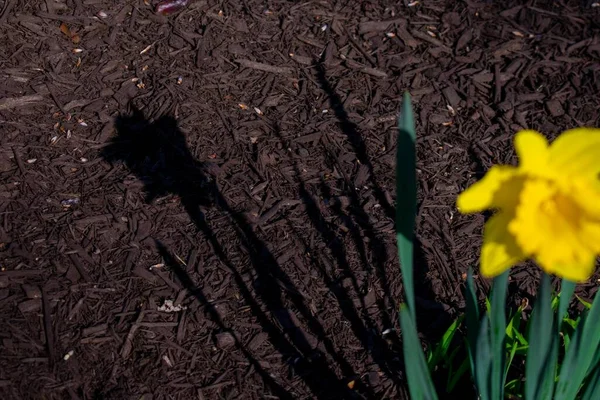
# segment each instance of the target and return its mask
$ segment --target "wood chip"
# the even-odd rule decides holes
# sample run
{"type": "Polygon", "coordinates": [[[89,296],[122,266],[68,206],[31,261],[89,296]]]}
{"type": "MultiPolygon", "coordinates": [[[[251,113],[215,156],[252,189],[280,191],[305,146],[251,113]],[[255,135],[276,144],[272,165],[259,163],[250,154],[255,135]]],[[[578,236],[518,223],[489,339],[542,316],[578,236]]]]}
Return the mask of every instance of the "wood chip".
{"type": "Polygon", "coordinates": [[[28,313],[41,310],[40,309],[42,304],[40,299],[30,299],[32,300],[28,300],[21,302],[18,306],[19,310],[23,313],[28,313]]]}
{"type": "Polygon", "coordinates": [[[235,339],[231,333],[227,332],[222,332],[215,335],[217,349],[218,348],[221,349],[226,349],[232,347],[235,343],[235,339]]]}
{"type": "Polygon", "coordinates": [[[22,288],[26,295],[29,299],[34,299],[41,298],[42,296],[41,290],[39,286],[36,285],[24,284],[23,283],[22,288]]]}
{"type": "Polygon", "coordinates": [[[562,105],[559,101],[555,100],[551,100],[546,103],[546,107],[549,113],[554,117],[559,117],[565,114],[565,111],[562,105]]]}

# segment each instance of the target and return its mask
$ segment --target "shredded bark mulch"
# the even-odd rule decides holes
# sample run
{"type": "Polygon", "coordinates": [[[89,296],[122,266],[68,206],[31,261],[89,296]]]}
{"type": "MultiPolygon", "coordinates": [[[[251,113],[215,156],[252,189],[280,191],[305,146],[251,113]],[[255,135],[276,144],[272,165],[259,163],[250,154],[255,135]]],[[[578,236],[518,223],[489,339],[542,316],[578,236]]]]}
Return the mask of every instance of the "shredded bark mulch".
{"type": "MultiPolygon", "coordinates": [[[[497,163],[516,163],[511,138],[521,128],[537,129],[551,138],[569,127],[600,125],[600,8],[583,1],[307,1],[191,1],[182,11],[166,17],[155,13],[155,3],[139,1],[75,0],[48,1],[0,0],[0,366],[0,395],[3,399],[52,398],[89,399],[408,399],[396,312],[403,299],[394,232],[396,120],[403,91],[412,93],[417,118],[419,193],[416,268],[419,326],[424,345],[433,344],[464,307],[464,277],[468,267],[477,266],[484,215],[460,216],[453,205],[457,194],[497,163]]],[[[522,265],[512,275],[510,300],[516,304],[533,294],[539,271],[522,265]]],[[[579,295],[589,300],[596,292],[596,280],[578,287],[579,295]]],[[[489,281],[477,278],[482,297],[489,291],[489,281]]]]}

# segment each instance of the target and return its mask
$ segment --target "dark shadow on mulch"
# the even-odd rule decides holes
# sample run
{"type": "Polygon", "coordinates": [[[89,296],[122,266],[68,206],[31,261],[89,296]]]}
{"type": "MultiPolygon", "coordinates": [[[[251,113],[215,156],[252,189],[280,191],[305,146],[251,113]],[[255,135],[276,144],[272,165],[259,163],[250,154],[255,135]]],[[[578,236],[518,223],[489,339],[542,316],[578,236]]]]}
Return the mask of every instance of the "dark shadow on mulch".
{"type": "MultiPolygon", "coordinates": [[[[101,154],[110,162],[123,162],[143,182],[147,201],[170,193],[178,196],[194,224],[205,236],[219,259],[231,272],[240,292],[270,339],[271,343],[289,364],[293,372],[303,380],[317,399],[360,398],[358,394],[365,388],[359,384],[350,391],[345,382],[339,379],[328,364],[326,357],[317,346],[314,339],[308,340],[312,335],[296,324],[296,311],[306,321],[311,331],[327,344],[325,330],[304,303],[304,299],[291,280],[280,267],[266,245],[255,234],[251,225],[242,214],[233,210],[220,192],[214,179],[214,165],[197,161],[188,149],[184,135],[179,129],[175,119],[169,116],[161,117],[152,122],[148,121],[140,111],[134,109],[131,115],[118,117],[115,123],[117,135],[101,154]],[[252,290],[247,286],[239,270],[229,259],[226,248],[216,236],[202,210],[211,207],[225,213],[248,254],[256,276],[252,290]],[[289,301],[295,309],[285,306],[289,301]]],[[[159,250],[181,282],[202,304],[206,304],[206,298],[181,265],[177,264],[164,246],[160,245],[159,250]]],[[[263,371],[257,369],[268,386],[283,399],[291,397],[263,371]]],[[[212,309],[211,315],[222,331],[231,331],[212,309]]],[[[237,341],[238,347],[253,366],[257,362],[247,350],[237,341]]],[[[349,362],[341,362],[346,372],[352,373],[349,362]]],[[[333,353],[333,358],[342,361],[333,353]]]]}
{"type": "Polygon", "coordinates": [[[341,99],[327,78],[326,70],[323,62],[315,62],[314,66],[317,72],[317,81],[329,99],[330,106],[338,120],[341,131],[345,135],[352,147],[360,164],[366,165],[368,169],[374,192],[376,198],[383,208],[388,217],[393,218],[395,217],[393,205],[389,204],[384,192],[377,182],[373,165],[368,155],[367,147],[360,133],[357,125],[351,121],[347,112],[341,99]]]}
{"type": "Polygon", "coordinates": [[[243,344],[238,336],[231,328],[226,325],[212,303],[207,298],[201,288],[196,285],[188,274],[185,268],[171,253],[162,242],[157,240],[156,245],[162,258],[165,262],[165,265],[171,269],[183,286],[192,295],[196,298],[200,305],[205,307],[212,321],[216,323],[222,333],[229,333],[235,342],[235,346],[239,349],[246,358],[250,364],[254,367],[265,383],[273,392],[276,395],[282,399],[292,399],[293,397],[271,377],[243,344]]]}
{"type": "MultiPolygon", "coordinates": [[[[435,301],[435,294],[427,276],[429,268],[419,241],[416,237],[414,243],[414,282],[418,320],[421,331],[429,343],[435,344],[440,338],[442,333],[452,322],[447,310],[440,304],[435,301]]],[[[326,70],[323,62],[314,62],[317,73],[317,80],[322,89],[329,98],[329,102],[339,122],[339,126],[353,148],[359,161],[368,168],[375,197],[389,218],[395,220],[395,209],[386,199],[384,192],[378,184],[375,175],[374,168],[367,151],[366,145],[356,124],[351,121],[341,99],[327,78],[326,70]]],[[[384,264],[388,257],[385,246],[378,246],[381,242],[361,204],[358,194],[351,183],[347,182],[350,199],[350,209],[357,222],[358,226],[350,225],[351,237],[359,249],[363,261],[367,267],[364,245],[360,232],[361,230],[369,240],[370,251],[373,256],[373,263],[381,283],[387,302],[391,305],[390,309],[397,310],[396,303],[399,299],[392,299],[384,264]]],[[[385,325],[391,326],[391,320],[387,311],[382,310],[385,325]]],[[[343,217],[343,213],[338,209],[339,215],[343,217]]],[[[324,197],[327,189],[324,184],[324,197]]],[[[398,143],[398,147],[404,144],[398,143]]]]}
{"type": "MultiPolygon", "coordinates": [[[[379,304],[384,326],[392,326],[389,310],[393,310],[393,316],[397,319],[396,304],[401,299],[392,299],[385,270],[385,263],[390,257],[382,243],[361,204],[359,196],[351,182],[347,182],[347,186],[350,202],[348,215],[340,206],[333,208],[338,216],[346,221],[350,237],[357,247],[362,263],[369,271],[363,235],[368,239],[369,252],[372,256],[373,264],[386,298],[379,304]]],[[[416,236],[414,242],[414,284],[419,332],[430,346],[437,344],[445,331],[453,321],[447,306],[438,303],[428,275],[429,267],[419,240],[416,236]]],[[[312,65],[316,68],[318,83],[329,99],[330,105],[339,122],[339,127],[351,145],[360,163],[367,166],[374,195],[388,217],[395,220],[395,209],[387,200],[384,192],[375,178],[375,172],[365,144],[357,125],[351,121],[341,99],[327,78],[324,62],[316,62],[312,65]]],[[[317,228],[332,245],[331,249],[334,254],[338,254],[338,261],[343,261],[343,255],[339,256],[340,252],[336,245],[336,238],[324,228],[324,221],[314,212],[311,218],[317,228]]],[[[379,366],[392,377],[397,374],[397,370],[388,368],[395,365],[387,363],[394,358],[384,351],[384,357],[379,359],[379,366]]],[[[439,388],[444,388],[446,376],[433,376],[439,388]]],[[[322,193],[324,198],[331,198],[326,183],[322,182],[322,193]]],[[[310,207],[311,199],[309,195],[305,200],[309,211],[315,207],[310,207]]],[[[412,143],[403,143],[401,134],[397,146],[412,145],[412,143]]],[[[396,342],[394,347],[400,349],[399,358],[403,359],[400,345],[396,342]]],[[[332,162],[337,162],[336,157],[332,156],[332,162]]],[[[376,353],[372,354],[377,361],[376,353]]]]}
{"type": "MultiPolygon", "coordinates": [[[[360,163],[367,166],[377,201],[381,204],[388,217],[394,218],[394,209],[388,202],[383,192],[374,178],[375,176],[373,166],[368,156],[366,146],[356,125],[350,120],[340,97],[328,80],[323,62],[314,63],[317,71],[317,80],[322,89],[328,97],[330,105],[339,122],[340,129],[345,135],[352,146],[360,163]]],[[[350,207],[353,211],[355,218],[359,222],[360,228],[370,240],[371,252],[374,256],[374,266],[382,287],[386,301],[392,309],[396,308],[384,267],[385,262],[388,258],[385,246],[380,246],[381,241],[377,238],[373,227],[369,222],[369,217],[364,211],[358,194],[352,182],[346,182],[351,202],[350,207]]],[[[353,229],[352,238],[359,249],[364,267],[369,270],[371,266],[367,261],[363,241],[360,233],[357,229],[353,229]]],[[[383,325],[392,326],[391,319],[387,310],[383,310],[383,325]]],[[[321,188],[327,193],[326,185],[321,188]]],[[[337,163],[337,157],[332,157],[337,163]]]]}
{"type": "MultiPolygon", "coordinates": [[[[297,161],[293,161],[293,167],[299,182],[299,193],[304,205],[313,229],[330,250],[334,260],[334,268],[325,264],[322,260],[323,254],[316,258],[313,254],[319,254],[318,250],[311,247],[310,241],[288,220],[288,227],[302,245],[304,253],[310,255],[312,265],[316,266],[325,285],[334,295],[345,319],[349,322],[353,335],[358,339],[362,346],[371,356],[381,371],[397,385],[402,386],[400,382],[402,366],[402,356],[396,351],[392,350],[370,316],[365,299],[369,289],[367,285],[360,285],[356,275],[351,268],[345,245],[339,236],[336,229],[326,219],[320,207],[318,197],[311,194],[301,176],[301,169],[297,161]],[[353,298],[359,299],[361,314],[357,309],[353,302],[353,298]],[[350,280],[349,286],[344,284],[344,280],[350,280]],[[341,270],[341,274],[334,272],[335,268],[341,270]],[[350,291],[354,293],[354,297],[350,295],[350,291]]],[[[370,269],[370,265],[360,229],[344,211],[334,205],[333,210],[344,222],[349,231],[351,238],[358,250],[360,262],[365,268],[370,269]]],[[[395,309],[382,301],[377,304],[384,320],[383,325],[387,327],[392,327],[388,311],[395,309]]],[[[373,259],[382,271],[384,265],[378,261],[386,259],[385,246],[372,251],[373,259]]],[[[321,180],[321,194],[324,199],[329,199],[333,197],[326,182],[321,180]]],[[[275,134],[286,148],[291,147],[290,143],[285,142],[279,126],[275,124],[273,128],[275,134]]],[[[372,227],[366,226],[369,231],[368,236],[378,242],[372,227]]],[[[353,197],[353,204],[358,202],[358,198],[353,197]]]]}

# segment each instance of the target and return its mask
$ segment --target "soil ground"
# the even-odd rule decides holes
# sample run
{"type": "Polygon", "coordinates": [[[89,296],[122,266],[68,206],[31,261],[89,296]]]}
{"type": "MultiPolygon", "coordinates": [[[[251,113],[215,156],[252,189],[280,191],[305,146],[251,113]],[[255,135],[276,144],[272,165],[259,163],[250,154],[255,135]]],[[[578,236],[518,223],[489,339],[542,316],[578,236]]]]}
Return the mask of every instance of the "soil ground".
{"type": "MultiPolygon", "coordinates": [[[[460,216],[453,205],[457,194],[495,163],[516,163],[511,138],[522,128],[539,129],[551,138],[568,127],[600,125],[600,8],[587,1],[282,1],[193,1],[177,15],[160,16],[144,1],[72,0],[0,0],[0,397],[4,399],[54,398],[83,399],[407,399],[396,312],[402,297],[394,234],[396,119],[403,91],[412,92],[418,127],[417,295],[423,344],[432,343],[464,307],[463,284],[466,268],[477,265],[484,215],[460,216]]],[[[512,273],[511,302],[531,295],[539,271],[524,264],[512,273]]],[[[592,298],[598,285],[595,280],[578,288],[580,296],[592,298]]],[[[489,289],[489,281],[477,278],[482,297],[489,289]]]]}

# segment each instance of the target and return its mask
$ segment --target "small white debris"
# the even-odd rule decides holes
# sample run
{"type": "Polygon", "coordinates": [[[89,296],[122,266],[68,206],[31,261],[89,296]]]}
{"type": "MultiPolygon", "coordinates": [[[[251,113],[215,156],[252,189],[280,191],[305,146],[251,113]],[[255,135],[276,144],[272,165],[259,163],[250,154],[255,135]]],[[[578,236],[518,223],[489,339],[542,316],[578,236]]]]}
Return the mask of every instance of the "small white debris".
{"type": "Polygon", "coordinates": [[[78,124],[81,126],[86,127],[89,125],[82,119],[78,119],[78,124]]]}
{"type": "Polygon", "coordinates": [[[183,81],[183,77],[179,76],[177,79],[177,85],[181,85],[183,81]]]}
{"type": "Polygon", "coordinates": [[[434,38],[438,37],[437,36],[434,32],[428,30],[427,33],[428,35],[434,38]]]}
{"type": "Polygon", "coordinates": [[[71,130],[67,130],[66,138],[69,139],[72,137],[72,132],[71,130]]]}
{"type": "Polygon", "coordinates": [[[396,34],[393,32],[387,32],[386,35],[389,39],[390,38],[396,37],[396,34]]]}
{"type": "Polygon", "coordinates": [[[28,159],[27,162],[28,164],[32,164],[36,162],[38,160],[35,158],[31,158],[33,159],[28,159]]]}
{"type": "Polygon", "coordinates": [[[455,110],[452,106],[448,104],[447,107],[448,111],[449,109],[450,114],[454,116],[456,115],[456,111],[455,110]]]}
{"type": "Polygon", "coordinates": [[[59,137],[56,135],[52,137],[50,141],[51,146],[52,145],[55,144],[58,140],[59,137]]]}
{"type": "Polygon", "coordinates": [[[64,361],[66,361],[70,359],[74,354],[74,350],[71,350],[65,354],[63,358],[64,361]]]}
{"type": "Polygon", "coordinates": [[[162,358],[165,363],[170,367],[173,367],[172,361],[169,358],[165,353],[162,358]]]}
{"type": "Polygon", "coordinates": [[[262,116],[263,114],[263,113],[258,107],[254,107],[254,110],[257,114],[262,116]]]}
{"type": "Polygon", "coordinates": [[[327,109],[323,109],[322,112],[324,114],[328,113],[330,111],[327,109]]]}
{"type": "Polygon", "coordinates": [[[84,157],[81,157],[80,160],[83,164],[84,163],[88,162],[88,159],[84,157]]]}
{"type": "MultiPolygon", "coordinates": [[[[163,263],[157,263],[159,264],[155,264],[149,267],[149,270],[151,270],[155,268],[162,268],[166,265],[163,263]]],[[[123,222],[128,222],[126,221],[125,221],[123,222]]]]}
{"type": "Polygon", "coordinates": [[[327,24],[323,24],[325,25],[321,26],[321,29],[323,32],[327,30],[328,29],[328,25],[327,24]]]}
{"type": "Polygon", "coordinates": [[[83,49],[79,48],[75,48],[71,51],[76,54],[83,52],[83,49]]]}
{"type": "Polygon", "coordinates": [[[153,44],[151,44],[149,45],[140,52],[140,55],[142,55],[147,52],[152,48],[153,44]]]}
{"type": "Polygon", "coordinates": [[[514,31],[512,32],[513,34],[514,35],[518,37],[522,37],[526,36],[522,33],[518,31],[514,31]]]}
{"type": "Polygon", "coordinates": [[[188,308],[180,305],[174,306],[173,300],[165,300],[163,304],[163,305],[158,307],[157,310],[162,312],[169,313],[179,312],[188,308]]]}
{"type": "Polygon", "coordinates": [[[600,2],[594,2],[596,3],[592,3],[591,6],[593,8],[600,7],[600,2]]]}
{"type": "Polygon", "coordinates": [[[99,11],[97,14],[98,17],[103,19],[108,17],[108,14],[107,13],[103,11],[99,11]]]}
{"type": "Polygon", "coordinates": [[[418,5],[419,3],[420,5],[420,1],[415,1],[408,3],[408,7],[413,7],[418,5]]]}

